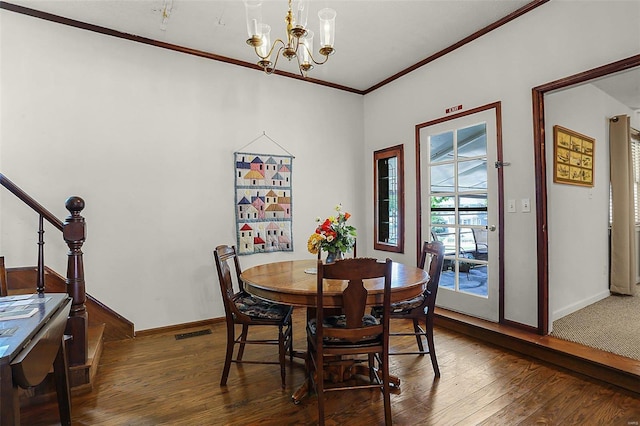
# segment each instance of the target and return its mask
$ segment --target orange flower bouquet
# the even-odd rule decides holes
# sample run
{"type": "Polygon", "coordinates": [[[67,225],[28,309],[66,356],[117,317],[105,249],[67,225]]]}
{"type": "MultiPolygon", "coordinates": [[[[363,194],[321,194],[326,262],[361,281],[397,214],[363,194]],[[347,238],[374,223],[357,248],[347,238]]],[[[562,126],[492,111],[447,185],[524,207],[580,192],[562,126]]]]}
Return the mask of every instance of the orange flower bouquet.
{"type": "Polygon", "coordinates": [[[321,250],[334,254],[345,253],[354,247],[356,235],[356,228],[346,223],[351,216],[348,212],[342,212],[342,205],[338,204],[335,208],[337,215],[329,217],[323,221],[319,217],[315,219],[319,224],[313,234],[309,237],[307,245],[309,253],[316,254],[321,250]]]}

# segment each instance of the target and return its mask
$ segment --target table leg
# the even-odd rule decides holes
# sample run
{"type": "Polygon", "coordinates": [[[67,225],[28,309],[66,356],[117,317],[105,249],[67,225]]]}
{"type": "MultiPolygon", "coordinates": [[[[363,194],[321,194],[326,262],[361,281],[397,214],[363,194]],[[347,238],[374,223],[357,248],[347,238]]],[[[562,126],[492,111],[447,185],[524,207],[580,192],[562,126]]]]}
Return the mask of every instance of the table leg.
{"type": "Polygon", "coordinates": [[[301,386],[292,394],[292,400],[295,405],[299,405],[303,398],[304,398],[308,395],[309,391],[309,381],[310,380],[306,379],[305,380],[301,386]]]}
{"type": "MultiPolygon", "coordinates": [[[[358,363],[354,364],[353,360],[347,360],[342,360],[336,364],[325,366],[325,376],[327,381],[331,381],[333,383],[344,382],[350,379],[355,374],[366,376],[369,376],[369,369],[368,365],[358,363]]],[[[301,404],[302,399],[309,395],[310,389],[309,379],[307,378],[300,387],[299,386],[292,395],[292,400],[295,405],[301,404]]],[[[400,389],[401,381],[399,377],[390,374],[389,378],[390,386],[397,391],[400,389]]],[[[381,377],[381,376],[378,372],[378,376],[381,377]]]]}
{"type": "Polygon", "coordinates": [[[20,411],[17,386],[13,384],[12,375],[12,371],[10,366],[8,363],[0,366],[0,425],[5,426],[20,426],[20,411]]]}
{"type": "MultiPolygon", "coordinates": [[[[399,389],[400,387],[401,382],[400,378],[391,374],[389,376],[390,386],[395,387],[393,388],[399,389]]],[[[365,375],[369,375],[369,370],[368,366],[364,365],[356,365],[355,367],[357,375],[358,374],[365,375]]],[[[378,373],[379,377],[381,377],[381,373],[379,373],[377,367],[376,370],[378,373]]]]}
{"type": "MultiPolygon", "coordinates": [[[[309,394],[310,388],[309,378],[307,376],[303,383],[296,389],[292,395],[292,400],[295,405],[297,405],[309,394]]],[[[306,351],[296,351],[300,358],[304,359],[305,365],[305,372],[308,373],[310,368],[310,363],[312,362],[309,358],[309,352],[308,347],[306,351]]],[[[309,313],[310,309],[307,309],[307,322],[308,324],[309,313]]],[[[306,325],[305,327],[305,335],[306,333],[306,325]]]]}
{"type": "Polygon", "coordinates": [[[294,349],[293,352],[293,357],[296,358],[302,359],[306,359],[306,351],[298,350],[294,349]]]}
{"type": "Polygon", "coordinates": [[[68,369],[65,346],[65,340],[63,335],[53,366],[54,368],[54,375],[59,411],[61,425],[71,425],[71,402],[68,378],[68,369]]]}

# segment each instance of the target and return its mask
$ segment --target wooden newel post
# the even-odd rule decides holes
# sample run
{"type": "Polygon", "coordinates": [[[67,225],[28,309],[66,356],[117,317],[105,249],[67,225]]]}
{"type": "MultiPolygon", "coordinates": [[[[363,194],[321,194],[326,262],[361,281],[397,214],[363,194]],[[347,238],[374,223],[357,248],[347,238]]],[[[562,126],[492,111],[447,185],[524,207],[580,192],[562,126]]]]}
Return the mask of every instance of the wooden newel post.
{"type": "Polygon", "coordinates": [[[71,214],[65,220],[63,227],[63,237],[69,248],[66,281],[67,292],[72,299],[72,304],[66,328],[65,334],[71,335],[72,339],[68,343],[68,357],[70,366],[86,364],[88,348],[88,319],[85,305],[86,297],[82,247],[86,237],[85,219],[79,214],[85,207],[84,199],[74,196],[66,199],[65,206],[71,214]]]}

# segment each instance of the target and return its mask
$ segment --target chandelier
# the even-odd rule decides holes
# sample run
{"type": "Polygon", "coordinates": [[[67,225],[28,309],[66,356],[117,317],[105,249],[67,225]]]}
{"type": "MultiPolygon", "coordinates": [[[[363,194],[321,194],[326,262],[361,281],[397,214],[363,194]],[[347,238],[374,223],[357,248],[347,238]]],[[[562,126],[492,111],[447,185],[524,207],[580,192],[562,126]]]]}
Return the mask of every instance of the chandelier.
{"type": "Polygon", "coordinates": [[[281,55],[289,60],[296,59],[301,76],[306,77],[307,71],[311,70],[314,64],[321,65],[327,62],[330,55],[334,53],[335,29],[335,21],[336,13],[334,9],[324,8],[318,12],[320,24],[320,47],[318,53],[325,58],[318,60],[312,56],[314,33],[306,28],[308,15],[309,0],[294,0],[292,8],[292,0],[288,1],[288,11],[285,17],[286,27],[286,40],[276,39],[272,44],[270,40],[271,27],[262,22],[262,1],[256,0],[245,0],[247,27],[249,38],[246,43],[254,48],[255,52],[260,59],[257,63],[267,74],[272,74],[276,68],[278,59],[281,55]],[[275,51],[275,61],[271,59],[275,51]]]}

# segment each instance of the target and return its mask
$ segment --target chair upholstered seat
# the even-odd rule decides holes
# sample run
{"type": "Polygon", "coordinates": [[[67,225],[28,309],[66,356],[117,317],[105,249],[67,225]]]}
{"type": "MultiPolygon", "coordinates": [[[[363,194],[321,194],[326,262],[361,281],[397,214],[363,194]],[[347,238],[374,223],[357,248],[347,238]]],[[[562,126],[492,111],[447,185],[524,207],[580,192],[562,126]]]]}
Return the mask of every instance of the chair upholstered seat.
{"type": "MultiPolygon", "coordinates": [[[[346,315],[334,315],[325,317],[324,316],[323,323],[324,328],[346,328],[346,315]]],[[[365,314],[362,319],[362,327],[368,327],[375,326],[380,324],[379,320],[372,315],[365,314]]],[[[326,343],[331,343],[335,344],[344,343],[348,344],[352,343],[342,339],[334,337],[324,336],[323,341],[326,343]]],[[[377,342],[381,336],[379,333],[369,335],[365,335],[357,343],[364,343],[369,341],[373,341],[377,342]]],[[[308,323],[308,329],[311,334],[315,336],[317,328],[317,318],[311,318],[308,323]]]]}
{"type": "Polygon", "coordinates": [[[422,293],[421,295],[411,299],[391,304],[391,312],[394,313],[406,312],[419,307],[424,304],[425,297],[422,293]]]}
{"type": "Polygon", "coordinates": [[[252,318],[274,320],[278,321],[283,320],[286,316],[290,314],[291,306],[266,301],[247,294],[237,298],[234,302],[240,312],[252,318]]]}

